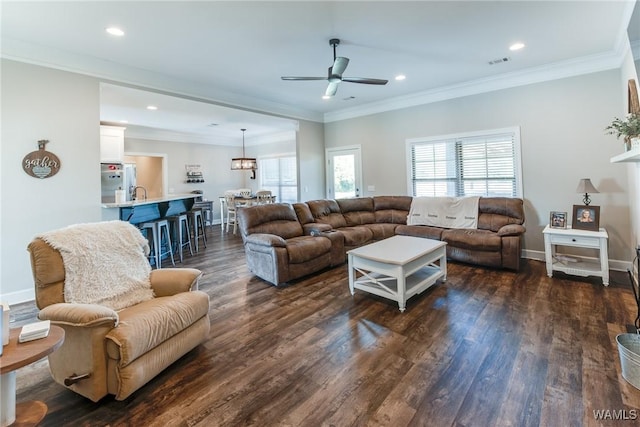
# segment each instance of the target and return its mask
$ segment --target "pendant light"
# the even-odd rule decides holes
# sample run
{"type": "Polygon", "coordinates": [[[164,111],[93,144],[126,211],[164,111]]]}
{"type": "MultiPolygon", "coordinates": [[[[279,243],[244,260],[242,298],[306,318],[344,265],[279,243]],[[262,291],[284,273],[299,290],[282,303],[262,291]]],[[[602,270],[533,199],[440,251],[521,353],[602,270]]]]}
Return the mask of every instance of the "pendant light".
{"type": "Polygon", "coordinates": [[[242,128],[244,129],[240,129],[242,132],[242,158],[233,158],[231,164],[231,170],[248,170],[252,171],[251,179],[255,179],[255,171],[257,168],[257,162],[256,158],[251,158],[245,157],[245,133],[246,129],[242,128]]]}

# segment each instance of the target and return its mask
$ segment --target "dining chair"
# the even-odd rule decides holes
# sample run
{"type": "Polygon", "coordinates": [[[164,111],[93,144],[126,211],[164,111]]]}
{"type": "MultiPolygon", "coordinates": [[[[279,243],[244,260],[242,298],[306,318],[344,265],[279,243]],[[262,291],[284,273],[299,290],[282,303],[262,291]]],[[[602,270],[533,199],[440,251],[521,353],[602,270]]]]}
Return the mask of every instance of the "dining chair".
{"type": "Polygon", "coordinates": [[[234,225],[233,226],[233,233],[235,236],[237,228],[236,211],[237,205],[236,207],[235,195],[229,192],[225,192],[225,201],[227,212],[226,227],[226,231],[228,234],[230,224],[234,225]]]}
{"type": "Polygon", "coordinates": [[[261,204],[265,204],[272,203],[272,192],[269,190],[260,190],[256,192],[256,203],[260,205],[261,204]]]}
{"type": "Polygon", "coordinates": [[[243,188],[238,190],[238,194],[243,197],[247,198],[251,197],[252,193],[251,189],[247,188],[243,188]]]}

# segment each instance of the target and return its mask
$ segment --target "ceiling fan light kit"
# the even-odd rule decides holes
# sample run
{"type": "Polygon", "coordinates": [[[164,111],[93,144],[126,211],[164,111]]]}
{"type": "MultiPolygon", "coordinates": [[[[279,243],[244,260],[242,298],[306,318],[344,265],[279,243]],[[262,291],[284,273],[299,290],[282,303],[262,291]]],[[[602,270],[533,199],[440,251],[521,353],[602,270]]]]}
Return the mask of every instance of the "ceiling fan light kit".
{"type": "Polygon", "coordinates": [[[343,57],[338,57],[336,54],[336,46],[340,44],[340,39],[334,38],[329,41],[329,43],[333,48],[334,63],[328,69],[327,77],[315,77],[293,76],[282,76],[281,80],[297,81],[326,80],[329,82],[325,93],[325,97],[331,97],[335,95],[337,91],[339,83],[345,82],[374,85],[386,85],[389,80],[358,77],[343,77],[343,74],[349,63],[349,58],[343,57]]]}

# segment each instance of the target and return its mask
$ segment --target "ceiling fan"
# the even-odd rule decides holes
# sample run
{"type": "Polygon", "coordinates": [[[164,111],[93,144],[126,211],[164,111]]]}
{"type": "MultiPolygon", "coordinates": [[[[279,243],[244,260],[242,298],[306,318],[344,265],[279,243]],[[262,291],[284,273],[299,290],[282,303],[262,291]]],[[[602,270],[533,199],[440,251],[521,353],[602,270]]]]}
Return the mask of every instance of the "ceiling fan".
{"type": "Polygon", "coordinates": [[[328,80],[329,84],[324,95],[330,97],[335,95],[340,82],[346,82],[376,85],[384,85],[388,83],[388,80],[368,78],[358,77],[343,77],[342,75],[346,68],[349,62],[349,58],[343,57],[336,57],[336,46],[340,44],[340,40],[335,38],[329,41],[329,43],[333,48],[333,53],[334,61],[332,66],[328,68],[328,77],[309,77],[287,76],[281,76],[282,80],[302,81],[311,80],[328,80]]]}

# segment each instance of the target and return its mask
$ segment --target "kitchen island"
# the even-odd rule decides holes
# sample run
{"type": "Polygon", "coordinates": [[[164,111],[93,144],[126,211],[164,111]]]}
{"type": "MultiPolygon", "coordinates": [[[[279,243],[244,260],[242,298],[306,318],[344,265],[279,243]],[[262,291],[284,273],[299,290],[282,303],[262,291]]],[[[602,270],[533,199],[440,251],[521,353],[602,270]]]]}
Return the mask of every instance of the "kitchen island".
{"type": "Polygon", "coordinates": [[[127,221],[133,224],[137,224],[162,218],[172,215],[176,215],[186,211],[190,210],[194,203],[194,199],[203,196],[200,194],[173,194],[163,197],[143,199],[118,203],[102,203],[103,212],[102,217],[103,221],[114,220],[120,220],[127,221]]]}

